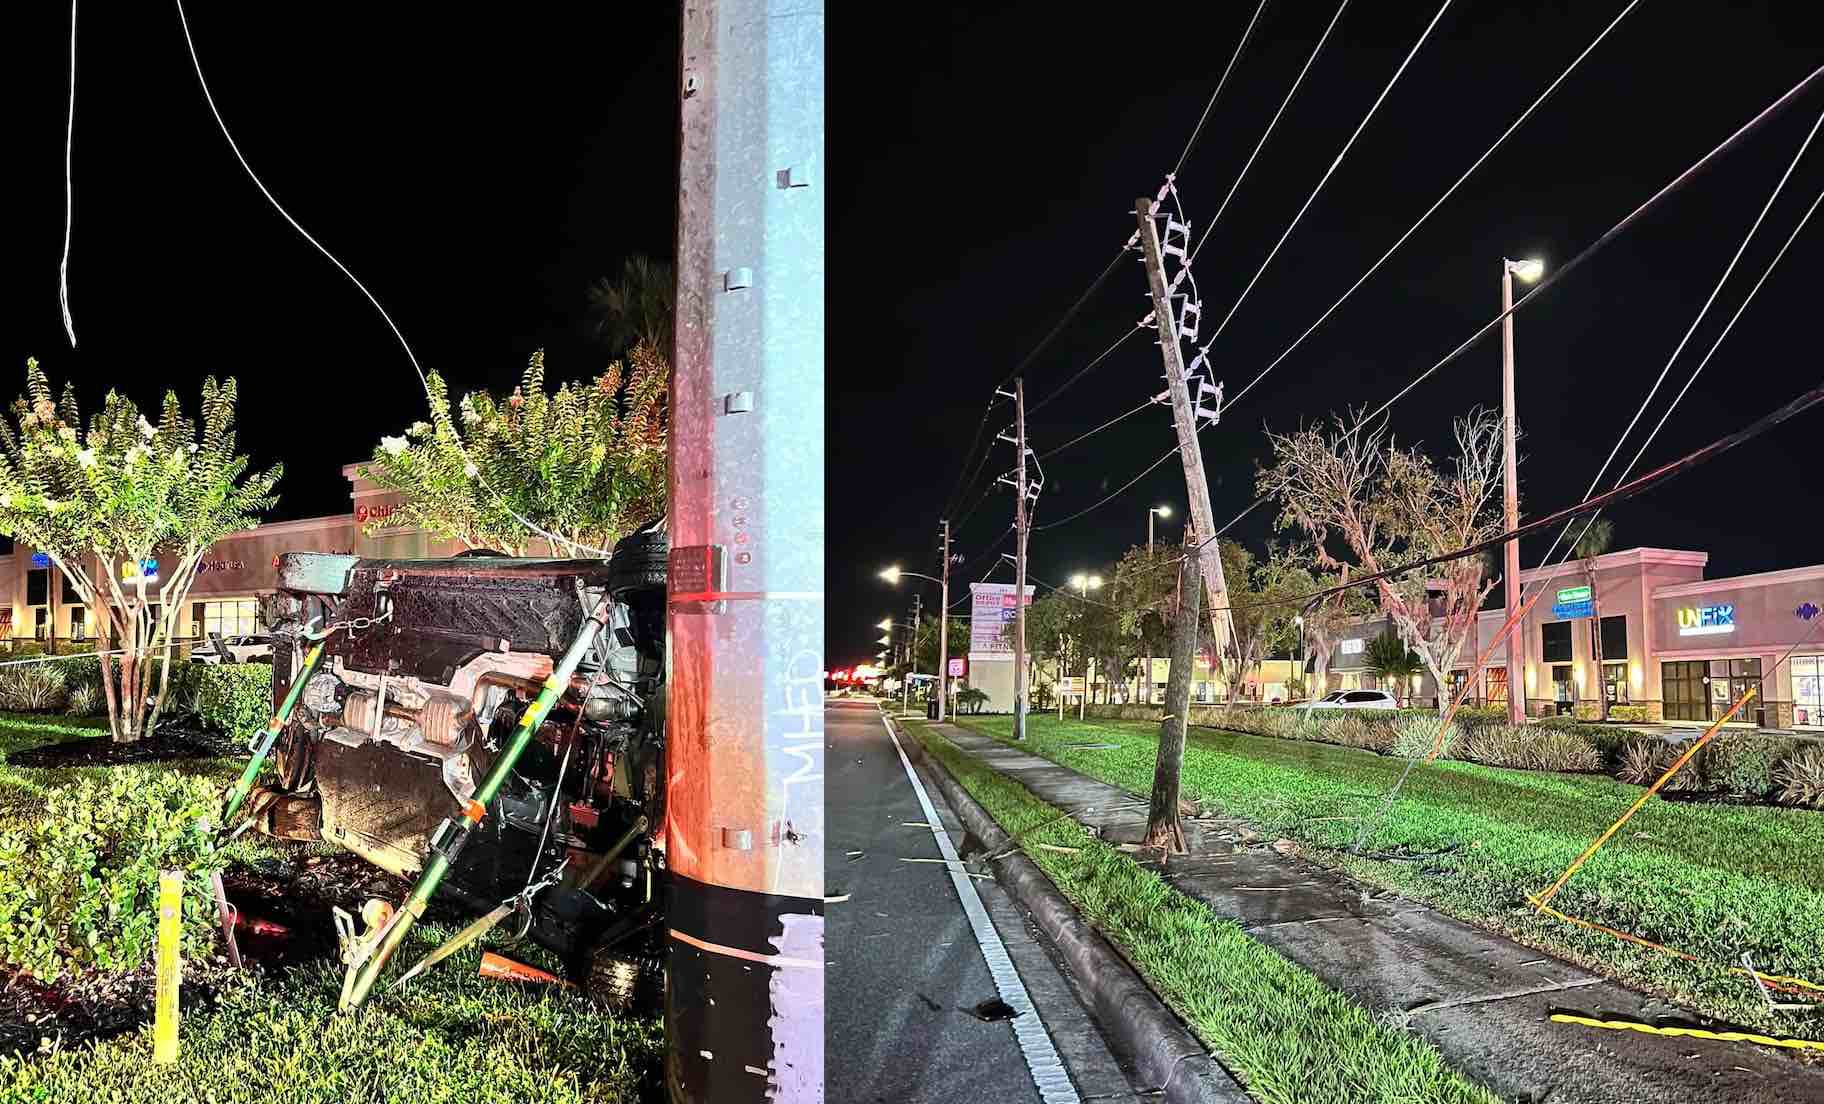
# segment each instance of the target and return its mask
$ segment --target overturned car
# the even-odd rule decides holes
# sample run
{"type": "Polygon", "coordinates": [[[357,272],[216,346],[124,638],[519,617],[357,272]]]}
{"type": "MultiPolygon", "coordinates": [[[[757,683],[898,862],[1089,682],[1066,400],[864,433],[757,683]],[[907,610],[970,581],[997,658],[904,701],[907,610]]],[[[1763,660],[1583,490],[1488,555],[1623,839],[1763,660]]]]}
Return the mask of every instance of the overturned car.
{"type": "Polygon", "coordinates": [[[609,559],[519,559],[482,553],[437,560],[385,560],[316,553],[284,554],[266,620],[274,626],[274,716],[284,721],[272,743],[272,772],[253,790],[242,817],[267,835],[336,844],[471,911],[511,908],[511,926],[566,958],[578,980],[613,1005],[656,1000],[662,988],[666,536],[662,522],[621,541],[609,559]]]}

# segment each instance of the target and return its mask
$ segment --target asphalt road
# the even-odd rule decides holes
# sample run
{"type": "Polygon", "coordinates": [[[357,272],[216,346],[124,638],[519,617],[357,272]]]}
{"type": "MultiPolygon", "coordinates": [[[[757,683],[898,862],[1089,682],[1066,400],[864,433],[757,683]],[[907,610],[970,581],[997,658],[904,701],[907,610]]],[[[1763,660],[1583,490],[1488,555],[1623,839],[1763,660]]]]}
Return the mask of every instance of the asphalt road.
{"type": "MultiPolygon", "coordinates": [[[[826,895],[850,897],[829,907],[826,922],[826,1089],[830,1101],[920,1104],[972,1100],[1009,1104],[1039,1104],[1040,1099],[1009,1022],[979,1019],[974,1008],[999,996],[944,864],[900,860],[941,857],[930,829],[917,826],[927,819],[873,702],[836,700],[826,705],[826,895]]],[[[1083,1100],[1133,1100],[1126,1076],[1017,909],[994,882],[974,882],[1083,1100]]],[[[963,835],[939,793],[925,786],[960,852],[963,835]]]]}

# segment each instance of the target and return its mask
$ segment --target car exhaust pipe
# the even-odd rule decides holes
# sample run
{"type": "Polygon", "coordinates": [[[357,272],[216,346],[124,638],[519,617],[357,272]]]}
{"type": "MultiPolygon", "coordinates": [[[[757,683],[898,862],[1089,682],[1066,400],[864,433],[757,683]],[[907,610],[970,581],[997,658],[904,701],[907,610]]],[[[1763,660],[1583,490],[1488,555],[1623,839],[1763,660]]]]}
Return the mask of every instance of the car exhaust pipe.
{"type": "MultiPolygon", "coordinates": [[[[578,665],[610,618],[610,600],[605,598],[598,603],[530,706],[522,714],[512,736],[457,819],[443,821],[431,839],[431,856],[404,903],[380,935],[378,943],[364,957],[358,956],[350,963],[350,977],[338,1006],[341,1013],[357,1009],[365,1002],[377,980],[415,922],[424,914],[429,902],[510,773],[567,686],[578,665]]],[[[294,698],[299,681],[288,701],[294,698]]]]}

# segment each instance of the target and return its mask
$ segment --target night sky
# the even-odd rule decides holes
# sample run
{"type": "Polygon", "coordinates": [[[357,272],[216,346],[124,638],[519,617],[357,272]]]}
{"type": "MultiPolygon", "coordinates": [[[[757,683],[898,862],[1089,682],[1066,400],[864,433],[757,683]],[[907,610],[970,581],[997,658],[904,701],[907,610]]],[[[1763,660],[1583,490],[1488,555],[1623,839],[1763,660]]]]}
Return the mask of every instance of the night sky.
{"type": "MultiPolygon", "coordinates": [[[[427,369],[441,370],[457,395],[473,387],[511,388],[533,349],[545,347],[552,381],[594,376],[606,360],[583,336],[585,289],[595,277],[617,274],[626,254],[671,255],[675,204],[677,11],[675,5],[497,5],[484,9],[382,4],[253,5],[194,0],[185,4],[206,78],[235,141],[275,196],[385,303],[427,369]]],[[[62,240],[69,6],[62,3],[6,5],[0,16],[10,87],[4,119],[9,195],[3,226],[6,311],[0,315],[0,400],[20,392],[27,356],[37,356],[56,384],[74,377],[87,414],[115,386],[153,410],[169,386],[195,411],[201,378],[211,373],[240,381],[240,443],[260,463],[285,462],[275,520],[349,510],[341,465],[370,458],[378,439],[425,415],[423,392],[402,349],[362,294],[267,204],[219,134],[194,74],[174,4],[82,4],[78,31],[71,292],[79,349],[71,351],[60,321],[56,280],[62,240]]]]}
{"type": "MultiPolygon", "coordinates": [[[[1034,348],[1134,230],[1134,198],[1152,194],[1178,157],[1254,4],[1129,8],[1074,19],[1039,3],[941,15],[832,58],[832,162],[848,186],[831,207],[831,286],[853,302],[831,313],[829,664],[871,660],[878,619],[910,602],[873,577],[887,563],[936,574],[936,529],[991,387],[1034,348]]],[[[1824,60],[1824,40],[1802,4],[1641,4],[1559,90],[1345,306],[1202,438],[1216,517],[1226,521],[1250,503],[1263,423],[1281,431],[1386,397],[1498,313],[1501,257],[1565,261],[1824,60]]],[[[1817,88],[1515,316],[1523,511],[1546,512],[1580,498],[1824,105],[1824,86],[1817,88]]],[[[1231,395],[1316,318],[1623,8],[1622,2],[1509,5],[1456,2],[1212,349],[1231,395]]],[[[1196,263],[1208,337],[1437,8],[1433,4],[1352,4],[1196,263]]],[[[1651,545],[1709,550],[1711,577],[1824,561],[1824,466],[1815,447],[1824,419],[1817,412],[1612,512],[1618,548],[1651,545]]],[[[1824,225],[1812,221],[1644,457],[1643,470],[1750,422],[1817,382],[1815,271],[1824,258],[1824,225]]],[[[1199,236],[1334,10],[1333,4],[1271,2],[1178,182],[1199,236]]],[[[1185,503],[1184,477],[1174,458],[1115,502],[1032,540],[1031,574],[1056,585],[1145,541],[1148,505],[1174,507],[1159,536],[1177,540],[1185,503]]],[[[1158,407],[1051,459],[1036,524],[1071,515],[1127,481],[1173,443],[1168,414],[1158,407]]],[[[1133,339],[1030,420],[1031,444],[1042,453],[1164,389],[1151,334],[1133,339]]],[[[1824,141],[1813,145],[1621,457],[1625,462],[1824,183],[1824,141]]],[[[1043,398],[1151,309],[1135,254],[1025,372],[1029,404],[1043,398]]],[[[1498,330],[1392,409],[1399,439],[1448,446],[1451,417],[1501,398],[1498,330]]],[[[957,550],[972,560],[951,596],[966,617],[967,582],[993,566],[987,550],[1011,523],[1011,492],[994,492],[957,530],[957,550]]],[[[1231,532],[1258,549],[1271,532],[1265,508],[1231,532]]],[[[1012,447],[999,445],[978,487],[1012,464],[1012,447]]],[[[1523,563],[1536,564],[1550,538],[1523,547],[1523,563]]]]}
{"type": "MultiPolygon", "coordinates": [[[[991,386],[1029,353],[1132,233],[1134,197],[1151,194],[1179,154],[1254,5],[1238,3],[1076,17],[1051,4],[926,8],[885,32],[858,9],[831,22],[829,45],[829,662],[840,666],[872,656],[875,622],[907,602],[873,577],[888,562],[935,574],[935,534],[991,386]]],[[[285,10],[193,0],[189,11],[206,75],[240,146],[279,199],[385,301],[423,360],[463,389],[512,386],[532,349],[546,348],[555,380],[593,375],[604,360],[582,334],[586,285],[633,253],[670,255],[675,197],[675,5],[526,5],[491,10],[485,20],[400,6],[336,4],[285,10]]],[[[16,393],[28,355],[78,385],[87,410],[113,385],[152,407],[167,386],[192,403],[205,373],[240,379],[242,444],[259,461],[287,464],[276,520],[347,510],[341,467],[424,413],[404,352],[356,289],[273,212],[233,159],[198,89],[173,5],[84,5],[79,39],[72,300],[81,349],[68,349],[57,311],[68,8],[11,4],[0,17],[12,92],[4,119],[9,181],[0,397],[16,393]]],[[[1331,320],[1203,437],[1218,518],[1249,504],[1264,423],[1278,429],[1383,398],[1495,314],[1501,256],[1564,261],[1824,59],[1824,40],[1803,2],[1693,7],[1644,2],[1544,108],[1331,320]]],[[[1212,350],[1232,393],[1316,317],[1621,9],[1621,1],[1517,6],[1458,0],[1212,350]]],[[[1820,86],[1517,316],[1524,501],[1542,511],[1580,496],[1824,104],[1820,86]]],[[[1232,203],[1196,267],[1211,332],[1434,11],[1432,5],[1353,4],[1232,203]]],[[[1819,563],[1824,506],[1813,415],[1614,512],[1618,547],[1649,544],[1709,550],[1712,576],[1819,563]]],[[[1655,464],[1747,423],[1818,379],[1812,276],[1824,255],[1824,225],[1801,236],[1646,457],[1655,464]]],[[[1332,12],[1331,5],[1273,0],[1178,180],[1199,234],[1332,12]]],[[[1147,505],[1174,506],[1160,536],[1176,539],[1186,495],[1171,461],[1116,502],[1033,539],[1033,576],[1056,583],[1144,541],[1147,505]]],[[[1087,506],[1152,462],[1172,441],[1161,407],[1049,460],[1040,526],[1087,506]]],[[[1161,389],[1156,348],[1138,336],[1031,419],[1032,445],[1042,453],[1161,389]]],[[[1128,258],[1025,373],[1037,404],[1148,309],[1140,264],[1128,258]]],[[[1499,400],[1499,345],[1493,335],[1393,409],[1399,438],[1443,445],[1451,416],[1499,400]]],[[[1650,412],[1649,426],[1824,182],[1824,147],[1810,151],[1650,412]]],[[[961,523],[956,544],[979,579],[1011,517],[1010,495],[994,493],[961,523]]],[[[1234,531],[1257,548],[1270,533],[1264,509],[1234,531]]],[[[1000,445],[963,508],[1012,454],[1000,445]]]]}

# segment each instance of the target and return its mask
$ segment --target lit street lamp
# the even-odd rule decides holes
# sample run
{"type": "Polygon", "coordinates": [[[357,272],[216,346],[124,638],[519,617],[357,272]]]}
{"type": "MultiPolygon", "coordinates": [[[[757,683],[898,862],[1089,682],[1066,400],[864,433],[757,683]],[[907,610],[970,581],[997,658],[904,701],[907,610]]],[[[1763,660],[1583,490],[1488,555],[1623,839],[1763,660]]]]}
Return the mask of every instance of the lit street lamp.
{"type": "Polygon", "coordinates": [[[946,719],[948,672],[947,633],[949,603],[947,576],[949,567],[945,566],[946,578],[941,579],[915,572],[906,571],[896,565],[888,567],[878,573],[879,577],[892,584],[897,585],[901,577],[913,577],[940,584],[938,669],[937,675],[937,721],[941,723],[946,719]]]}
{"type": "MultiPolygon", "coordinates": [[[[1543,262],[1537,259],[1514,261],[1503,258],[1501,287],[1503,316],[1502,327],[1504,469],[1503,490],[1506,528],[1510,532],[1518,527],[1514,349],[1512,312],[1513,306],[1513,277],[1518,276],[1523,282],[1532,283],[1543,274],[1543,262]]],[[[1525,636],[1517,627],[1509,633],[1507,644],[1507,703],[1509,724],[1520,724],[1525,720],[1524,692],[1521,688],[1521,657],[1519,644],[1525,636]]],[[[1514,619],[1520,599],[1520,560],[1518,539],[1505,541],[1503,570],[1506,613],[1510,622],[1514,619]]]]}
{"type": "MultiPolygon", "coordinates": [[[[1087,575],[1079,573],[1071,578],[1070,585],[1078,590],[1080,596],[1086,600],[1088,590],[1100,588],[1104,583],[1100,575],[1087,575]]],[[[1086,650],[1085,660],[1086,668],[1084,691],[1079,700],[1079,721],[1084,719],[1085,706],[1093,676],[1093,663],[1086,650]]]]}
{"type": "MultiPolygon", "coordinates": [[[[1152,555],[1154,551],[1154,517],[1170,518],[1172,510],[1168,504],[1149,508],[1147,521],[1148,527],[1148,563],[1150,568],[1152,555]]],[[[1150,703],[1153,680],[1151,678],[1150,653],[1141,658],[1142,675],[1139,680],[1141,692],[1140,696],[1142,703],[1150,703]]]]}
{"type": "MultiPolygon", "coordinates": [[[[1297,674],[1301,684],[1304,680],[1305,671],[1304,619],[1302,615],[1295,615],[1295,621],[1298,631],[1298,663],[1297,674]]],[[[1290,697],[1290,687],[1288,687],[1288,697],[1290,697]]],[[[1309,697],[1309,691],[1307,687],[1307,694],[1309,697]]]]}

